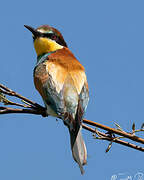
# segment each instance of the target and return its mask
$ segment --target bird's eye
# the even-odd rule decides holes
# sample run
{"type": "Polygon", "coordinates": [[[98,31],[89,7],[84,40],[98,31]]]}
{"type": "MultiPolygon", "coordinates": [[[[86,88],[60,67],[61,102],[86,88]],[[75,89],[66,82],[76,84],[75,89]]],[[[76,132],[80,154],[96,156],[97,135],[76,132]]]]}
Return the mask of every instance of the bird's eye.
{"type": "Polygon", "coordinates": [[[53,34],[51,36],[52,41],[53,40],[57,40],[57,36],[53,34]]]}

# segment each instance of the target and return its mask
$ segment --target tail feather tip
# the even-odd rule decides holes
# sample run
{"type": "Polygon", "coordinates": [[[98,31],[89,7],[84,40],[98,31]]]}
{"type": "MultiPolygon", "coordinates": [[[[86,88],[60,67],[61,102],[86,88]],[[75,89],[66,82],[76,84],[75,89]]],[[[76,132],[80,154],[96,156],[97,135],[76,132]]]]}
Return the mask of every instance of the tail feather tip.
{"type": "Polygon", "coordinates": [[[82,176],[85,172],[82,165],[79,165],[82,176]]]}

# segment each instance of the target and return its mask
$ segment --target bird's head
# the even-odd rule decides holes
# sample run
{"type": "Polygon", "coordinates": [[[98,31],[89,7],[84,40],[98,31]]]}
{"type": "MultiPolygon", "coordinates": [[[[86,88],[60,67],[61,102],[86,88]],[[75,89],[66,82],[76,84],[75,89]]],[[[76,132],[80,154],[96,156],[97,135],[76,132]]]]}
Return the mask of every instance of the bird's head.
{"type": "Polygon", "coordinates": [[[43,25],[39,27],[36,29],[30,26],[26,25],[24,25],[28,30],[32,32],[33,39],[34,43],[34,45],[37,55],[38,56],[43,54],[46,53],[58,50],[58,49],[62,49],[63,47],[67,47],[67,46],[66,42],[65,42],[63,37],[60,32],[56,29],[47,25],[43,25]]]}

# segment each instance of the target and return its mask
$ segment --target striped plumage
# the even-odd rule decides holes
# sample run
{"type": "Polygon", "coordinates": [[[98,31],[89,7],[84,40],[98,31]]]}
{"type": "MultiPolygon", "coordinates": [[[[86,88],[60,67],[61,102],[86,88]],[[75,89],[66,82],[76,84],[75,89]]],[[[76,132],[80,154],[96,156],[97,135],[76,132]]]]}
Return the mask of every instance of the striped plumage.
{"type": "Polygon", "coordinates": [[[81,134],[81,126],[83,115],[86,109],[88,102],[89,98],[88,91],[88,86],[84,68],[67,47],[67,46],[61,34],[55,29],[49,26],[45,25],[36,29],[26,26],[33,34],[35,50],[36,50],[38,56],[37,58],[37,62],[36,66],[34,70],[34,83],[36,88],[42,96],[44,102],[47,109],[47,114],[57,117],[61,117],[64,123],[68,128],[70,133],[71,145],[72,152],[74,160],[78,163],[82,174],[84,173],[83,167],[86,163],[87,159],[87,154],[86,147],[81,134]]]}

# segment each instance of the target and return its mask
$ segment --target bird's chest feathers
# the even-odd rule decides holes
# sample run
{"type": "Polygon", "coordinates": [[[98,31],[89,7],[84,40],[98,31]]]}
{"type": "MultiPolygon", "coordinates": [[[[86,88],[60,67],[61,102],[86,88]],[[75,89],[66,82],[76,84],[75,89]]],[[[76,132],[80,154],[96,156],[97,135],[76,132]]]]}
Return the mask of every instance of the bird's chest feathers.
{"type": "Polygon", "coordinates": [[[54,41],[50,39],[41,37],[42,38],[37,38],[34,42],[34,46],[37,54],[39,57],[39,55],[53,51],[55,51],[59,49],[61,49],[64,47],[58,44],[54,41]]]}

